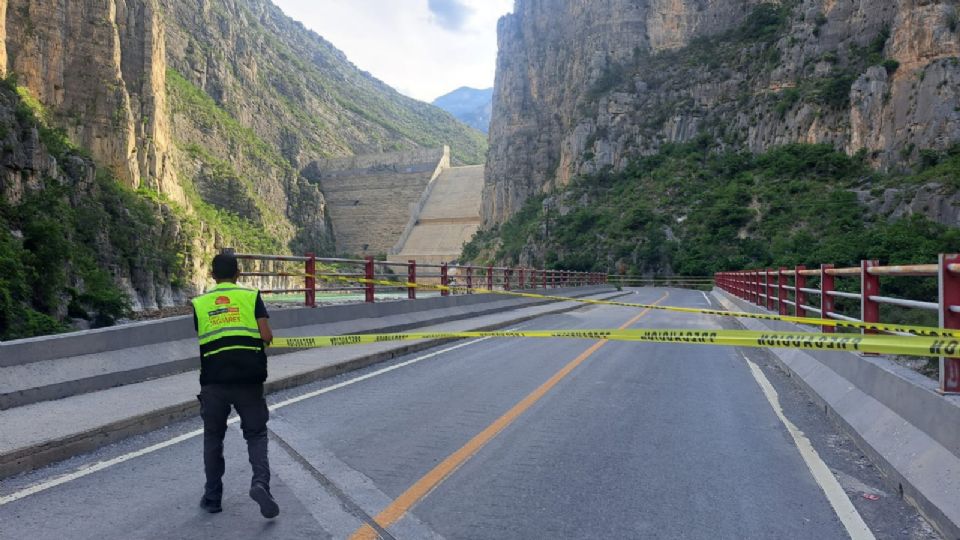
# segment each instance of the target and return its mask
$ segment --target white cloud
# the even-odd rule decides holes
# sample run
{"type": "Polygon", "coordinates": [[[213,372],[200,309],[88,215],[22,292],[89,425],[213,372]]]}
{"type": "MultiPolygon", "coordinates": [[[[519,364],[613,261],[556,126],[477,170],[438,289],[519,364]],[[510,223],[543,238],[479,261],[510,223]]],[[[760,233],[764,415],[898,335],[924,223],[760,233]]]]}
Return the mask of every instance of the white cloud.
{"type": "Polygon", "coordinates": [[[413,98],[429,101],[461,86],[485,88],[493,85],[496,57],[496,24],[499,17],[511,11],[513,0],[273,0],[285,13],[319,34],[343,51],[353,63],[413,98]]]}

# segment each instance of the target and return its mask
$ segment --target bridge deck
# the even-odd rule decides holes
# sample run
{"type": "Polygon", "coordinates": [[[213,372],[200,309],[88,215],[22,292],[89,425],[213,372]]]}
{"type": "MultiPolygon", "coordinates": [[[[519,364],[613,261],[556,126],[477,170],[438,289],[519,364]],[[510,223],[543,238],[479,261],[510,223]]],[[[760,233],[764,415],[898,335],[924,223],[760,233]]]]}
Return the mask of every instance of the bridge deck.
{"type": "MultiPolygon", "coordinates": [[[[205,515],[196,507],[202,485],[201,440],[194,435],[168,442],[199,427],[197,422],[187,422],[3,484],[0,496],[59,477],[60,485],[0,506],[3,535],[16,538],[345,538],[389,505],[400,509],[399,519],[385,528],[396,538],[840,538],[847,535],[817,478],[811,472],[739,350],[683,345],[491,339],[459,342],[271,397],[273,490],[283,508],[279,520],[264,523],[245,493],[249,474],[241,438],[235,429],[228,434],[225,514],[205,515]],[[125,461],[81,477],[58,476],[118,455],[125,461]]],[[[876,474],[789,381],[764,361],[762,350],[751,358],[774,383],[787,416],[806,432],[867,521],[881,536],[928,538],[921,521],[898,497],[883,492],[876,474]],[[860,497],[864,489],[881,497],[875,502],[860,497]]],[[[580,329],[621,326],[631,320],[636,327],[718,327],[721,323],[708,317],[656,312],[642,316],[629,308],[598,306],[529,321],[526,327],[580,329]]],[[[669,304],[704,308],[708,302],[699,291],[670,291],[669,304]]],[[[665,290],[643,289],[634,298],[641,303],[663,298],[665,290]]],[[[324,350],[295,354],[322,359],[324,350]]]]}

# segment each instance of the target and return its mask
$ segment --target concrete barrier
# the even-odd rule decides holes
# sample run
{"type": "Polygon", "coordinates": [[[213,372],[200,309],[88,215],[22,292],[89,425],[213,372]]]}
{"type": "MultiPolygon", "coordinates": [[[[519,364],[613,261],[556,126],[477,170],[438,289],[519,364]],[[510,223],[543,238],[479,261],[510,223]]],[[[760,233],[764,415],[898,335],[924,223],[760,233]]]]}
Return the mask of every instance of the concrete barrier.
{"type": "MultiPolygon", "coordinates": [[[[196,337],[191,316],[180,316],[165,319],[139,322],[107,328],[0,342],[0,367],[7,367],[29,363],[118,350],[196,337]]],[[[351,319],[384,317],[399,314],[433,310],[438,308],[465,305],[472,305],[504,299],[503,295],[478,294],[428,298],[413,302],[401,301],[347,304],[317,308],[299,308],[275,310],[271,311],[271,325],[275,330],[351,319]]]]}
{"type": "MultiPolygon", "coordinates": [[[[186,316],[102,329],[0,343],[0,410],[97,391],[197,369],[197,344],[191,316],[186,316]]],[[[481,294],[429,298],[413,301],[401,301],[276,310],[271,313],[271,325],[279,334],[298,335],[305,330],[316,331],[318,326],[354,321],[349,331],[358,333],[379,332],[396,332],[444,321],[452,321],[504,311],[524,305],[533,305],[530,301],[507,296],[481,294]]],[[[283,349],[267,350],[270,356],[291,352],[283,349]]],[[[557,294],[580,294],[584,291],[568,291],[557,294]]],[[[349,329],[340,325],[336,334],[349,329]]]]}
{"type": "MultiPolygon", "coordinates": [[[[95,449],[127,437],[147,432],[195,415],[198,409],[196,398],[196,341],[192,338],[175,343],[185,343],[194,351],[191,371],[75,396],[0,411],[0,423],[6,431],[0,439],[0,478],[35,468],[95,449]]],[[[274,323],[288,335],[307,335],[320,329],[340,328],[342,333],[358,333],[364,331],[399,331],[403,326],[453,330],[491,330],[503,328],[537,317],[582,308],[584,304],[515,298],[493,295],[466,295],[412,301],[325,307],[314,310],[288,310],[275,312],[274,323]]],[[[322,355],[291,351],[272,365],[266,387],[268,393],[298,386],[439,345],[450,340],[434,339],[406,343],[394,342],[330,349],[322,355]]],[[[599,294],[604,299],[623,295],[607,287],[584,287],[575,289],[557,289],[556,294],[575,297],[599,294]]],[[[96,348],[108,346],[99,342],[82,344],[96,348]]],[[[60,339],[77,339],[83,336],[72,335],[60,339]]],[[[166,343],[153,346],[166,349],[166,343]]]]}

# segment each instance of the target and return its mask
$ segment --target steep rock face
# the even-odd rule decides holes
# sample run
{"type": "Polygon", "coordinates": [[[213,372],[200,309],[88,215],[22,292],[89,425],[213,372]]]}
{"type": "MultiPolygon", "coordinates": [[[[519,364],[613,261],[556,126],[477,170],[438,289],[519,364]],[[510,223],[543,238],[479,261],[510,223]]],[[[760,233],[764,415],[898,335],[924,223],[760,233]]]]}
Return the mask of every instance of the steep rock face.
{"type": "Polygon", "coordinates": [[[121,314],[118,292],[126,293],[133,310],[150,309],[183,301],[190,288],[184,281],[190,274],[177,253],[190,252],[199,240],[167,206],[138,198],[132,190],[98,168],[91,159],[72,148],[63,136],[45,125],[20,92],[9,80],[0,84],[0,265],[4,269],[0,278],[0,336],[4,338],[47,330],[36,322],[44,316],[52,316],[51,324],[67,316],[78,317],[86,309],[103,321],[121,314]]]}
{"type": "Polygon", "coordinates": [[[155,0],[118,0],[106,2],[62,2],[27,0],[10,0],[6,10],[6,47],[9,69],[54,115],[54,122],[68,132],[73,140],[90,151],[97,161],[109,167],[127,186],[138,187],[143,180],[150,187],[177,193],[167,159],[168,138],[165,126],[163,73],[164,65],[163,33],[155,0]]]}
{"type": "Polygon", "coordinates": [[[7,0],[0,0],[0,77],[5,77],[7,70],[6,32],[6,22],[7,0]]]}
{"type": "Polygon", "coordinates": [[[960,137],[960,47],[956,3],[942,0],[797,0],[772,3],[737,0],[558,1],[518,0],[514,14],[502,18],[499,28],[500,49],[484,196],[484,223],[497,224],[516,211],[528,196],[566,184],[571,178],[607,167],[623,168],[632,157],[655,153],[664,143],[689,141],[703,134],[727,147],[758,151],[789,142],[830,143],[852,154],[862,150],[875,165],[889,168],[927,148],[943,149],[960,137]]]}
{"type": "Polygon", "coordinates": [[[53,193],[65,185],[72,203],[101,197],[58,169],[66,156],[84,161],[90,173],[104,188],[107,168],[128,189],[114,198],[146,210],[143,221],[177,229],[173,238],[162,231],[144,231],[145,241],[168,240],[183,273],[158,270],[157,256],[127,254],[116,264],[115,242],[92,242],[94,259],[131,298],[134,309],[164,307],[205,285],[209,255],[217,248],[229,246],[252,251],[333,253],[335,248],[325,199],[319,186],[300,173],[307,163],[320,158],[453,144],[457,163],[478,163],[487,150],[483,137],[437,108],[403,96],[349,63],[341,51],[287,17],[267,0],[0,0],[0,74],[16,76],[4,82],[35,115],[40,134],[8,139],[3,158],[13,163],[4,173],[0,218],[16,219],[25,193],[53,193]]]}
{"type": "Polygon", "coordinates": [[[268,0],[160,0],[165,15],[168,69],[175,167],[193,183],[186,189],[214,207],[227,210],[250,221],[293,250],[329,253],[335,251],[325,199],[318,185],[307,180],[301,172],[312,161],[323,158],[454,144],[457,160],[469,162],[481,161],[486,146],[483,138],[438,109],[403,96],[366,73],[360,72],[332,45],[289,18],[268,0]]]}

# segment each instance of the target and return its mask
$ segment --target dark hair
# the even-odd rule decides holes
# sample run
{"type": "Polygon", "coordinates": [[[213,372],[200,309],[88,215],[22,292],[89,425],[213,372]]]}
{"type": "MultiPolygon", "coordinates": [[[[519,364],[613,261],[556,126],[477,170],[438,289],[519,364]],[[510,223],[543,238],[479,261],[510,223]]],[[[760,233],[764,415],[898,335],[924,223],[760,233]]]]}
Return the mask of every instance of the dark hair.
{"type": "Polygon", "coordinates": [[[212,262],[212,271],[214,279],[222,280],[231,279],[236,277],[238,273],[238,263],[236,258],[233,254],[222,253],[215,256],[212,262]]]}

